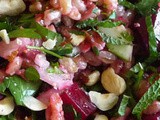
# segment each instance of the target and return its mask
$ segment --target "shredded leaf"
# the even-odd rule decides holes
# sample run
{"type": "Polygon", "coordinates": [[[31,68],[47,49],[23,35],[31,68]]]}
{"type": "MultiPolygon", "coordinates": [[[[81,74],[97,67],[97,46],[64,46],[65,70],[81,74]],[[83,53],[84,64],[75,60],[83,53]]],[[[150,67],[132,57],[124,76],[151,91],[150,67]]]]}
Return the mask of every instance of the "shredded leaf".
{"type": "Polygon", "coordinates": [[[87,19],[89,20],[85,20],[81,22],[78,22],[76,25],[76,27],[82,29],[83,28],[90,27],[94,28],[92,27],[106,27],[110,28],[115,27],[120,25],[122,23],[120,21],[114,22],[113,21],[106,19],[108,20],[100,21],[96,19],[87,19]]]}
{"type": "Polygon", "coordinates": [[[95,30],[101,37],[103,41],[107,42],[105,43],[110,43],[116,45],[125,45],[123,44],[128,45],[132,43],[131,41],[133,40],[133,37],[130,35],[126,33],[126,34],[125,33],[121,33],[119,37],[115,38],[111,36],[106,35],[106,34],[99,30],[95,30]],[[129,36],[125,37],[125,35],[127,35],[129,36]]]}
{"type": "Polygon", "coordinates": [[[32,46],[27,46],[28,49],[36,49],[51,55],[57,57],[57,58],[61,58],[63,57],[53,52],[46,49],[42,47],[32,46]]]}
{"type": "Polygon", "coordinates": [[[130,9],[134,10],[135,9],[135,5],[131,3],[126,0],[119,0],[119,2],[118,0],[119,4],[130,9]]]}
{"type": "Polygon", "coordinates": [[[122,102],[121,100],[120,106],[118,110],[118,114],[122,116],[125,115],[125,111],[130,98],[129,96],[123,95],[122,102]]]}
{"type": "Polygon", "coordinates": [[[136,4],[136,8],[139,12],[141,14],[145,16],[147,16],[151,14],[156,12],[156,7],[158,6],[158,2],[160,2],[159,0],[142,0],[136,4]]]}
{"type": "Polygon", "coordinates": [[[150,63],[154,62],[158,57],[157,44],[156,38],[154,32],[152,21],[152,20],[151,16],[147,16],[145,20],[146,20],[146,24],[149,37],[149,50],[150,54],[149,58],[144,62],[150,63]]]}
{"type": "Polygon", "coordinates": [[[141,98],[134,108],[133,109],[132,113],[138,117],[139,119],[141,116],[141,114],[143,110],[147,108],[150,104],[160,96],[160,79],[158,79],[148,90],[141,98]]]}
{"type": "Polygon", "coordinates": [[[18,29],[13,31],[12,31],[8,33],[9,37],[12,38],[24,37],[29,38],[37,39],[41,39],[41,37],[37,32],[36,34],[35,29],[18,29]]]}

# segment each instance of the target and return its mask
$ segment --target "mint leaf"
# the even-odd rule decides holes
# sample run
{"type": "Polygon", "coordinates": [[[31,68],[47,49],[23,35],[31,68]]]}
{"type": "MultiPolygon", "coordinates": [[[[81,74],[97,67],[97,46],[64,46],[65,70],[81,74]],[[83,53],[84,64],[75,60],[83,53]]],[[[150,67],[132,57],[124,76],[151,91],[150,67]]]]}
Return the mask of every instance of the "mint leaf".
{"type": "Polygon", "coordinates": [[[136,8],[140,14],[145,15],[143,16],[147,16],[155,12],[156,10],[157,5],[158,7],[158,2],[160,2],[159,0],[142,0],[136,4],[136,8]]]}
{"type": "Polygon", "coordinates": [[[13,96],[17,105],[23,105],[23,101],[22,103],[24,97],[26,96],[30,96],[35,94],[39,87],[41,83],[42,82],[35,82],[37,83],[32,82],[28,82],[17,76],[12,76],[10,77],[6,77],[4,80],[4,81],[6,88],[8,88],[13,96]]]}
{"type": "Polygon", "coordinates": [[[114,22],[110,20],[106,19],[108,20],[100,21],[96,19],[88,19],[77,23],[76,26],[78,28],[82,29],[83,28],[90,27],[94,28],[92,27],[98,27],[96,26],[102,27],[106,27],[110,28],[115,27],[121,24],[121,22],[120,21],[114,22]]]}
{"type": "Polygon", "coordinates": [[[122,116],[125,115],[125,111],[130,98],[129,96],[123,95],[122,102],[121,100],[120,106],[118,110],[118,114],[122,116]]]}
{"type": "Polygon", "coordinates": [[[40,76],[37,70],[33,67],[30,67],[26,69],[25,72],[25,77],[28,79],[26,80],[35,81],[40,80],[40,76]]]}
{"type": "Polygon", "coordinates": [[[35,18],[34,19],[35,15],[33,14],[21,14],[21,15],[18,21],[20,23],[32,22],[35,18]]]}
{"type": "MultiPolygon", "coordinates": [[[[132,44],[133,38],[134,37],[130,34],[129,34],[127,30],[125,31],[121,31],[117,30],[117,27],[108,28],[106,27],[99,27],[98,30],[94,30],[102,37],[103,41],[107,42],[105,43],[110,43],[116,45],[125,45],[123,44],[127,45],[132,44]]],[[[120,27],[122,30],[123,26],[122,26],[117,26],[120,27]]]]}
{"type": "Polygon", "coordinates": [[[140,118],[142,111],[147,108],[150,104],[160,96],[160,79],[159,79],[156,81],[155,82],[148,90],[141,98],[134,108],[133,109],[132,113],[134,114],[139,118],[140,118]]]}
{"type": "Polygon", "coordinates": [[[149,63],[151,63],[155,61],[158,57],[157,44],[156,38],[154,32],[152,21],[152,20],[151,16],[147,16],[145,19],[148,33],[149,37],[149,51],[150,53],[149,58],[144,62],[149,63]]]}
{"type": "Polygon", "coordinates": [[[34,29],[18,29],[13,31],[12,31],[8,33],[9,37],[12,38],[24,37],[29,38],[37,39],[41,39],[41,36],[37,33],[36,33],[34,29]]]}
{"type": "Polygon", "coordinates": [[[135,9],[135,5],[131,3],[126,0],[118,0],[119,4],[130,9],[134,10],[135,9]]]}

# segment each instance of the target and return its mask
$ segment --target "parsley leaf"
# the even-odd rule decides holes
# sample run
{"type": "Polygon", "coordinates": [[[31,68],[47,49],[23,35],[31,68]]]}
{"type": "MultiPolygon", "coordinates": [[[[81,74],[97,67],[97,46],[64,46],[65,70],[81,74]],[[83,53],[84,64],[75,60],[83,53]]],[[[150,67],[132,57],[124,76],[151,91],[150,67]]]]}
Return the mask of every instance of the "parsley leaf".
{"type": "Polygon", "coordinates": [[[62,58],[63,57],[54,52],[46,49],[43,47],[31,46],[27,46],[28,49],[34,49],[39,50],[45,53],[49,54],[58,58],[62,58]]]}
{"type": "Polygon", "coordinates": [[[33,67],[30,67],[26,69],[25,72],[25,76],[28,80],[32,81],[36,81],[40,79],[40,76],[37,70],[33,67]]]}
{"type": "Polygon", "coordinates": [[[17,105],[23,105],[23,98],[26,96],[30,96],[35,94],[39,87],[41,83],[42,82],[36,82],[36,84],[33,82],[28,82],[17,76],[10,76],[12,77],[7,77],[4,79],[4,83],[6,87],[7,88],[9,89],[14,98],[17,105]]]}
{"type": "Polygon", "coordinates": [[[35,38],[40,39],[41,39],[41,36],[37,33],[36,33],[34,29],[18,29],[14,30],[8,33],[9,37],[12,38],[24,37],[28,38],[32,38],[35,39],[33,38],[37,39],[35,38]]]}
{"type": "Polygon", "coordinates": [[[57,41],[62,41],[62,39],[61,35],[50,30],[40,25],[40,24],[36,22],[35,21],[33,26],[35,26],[36,32],[40,34],[43,38],[50,39],[54,40],[56,37],[57,41]]]}

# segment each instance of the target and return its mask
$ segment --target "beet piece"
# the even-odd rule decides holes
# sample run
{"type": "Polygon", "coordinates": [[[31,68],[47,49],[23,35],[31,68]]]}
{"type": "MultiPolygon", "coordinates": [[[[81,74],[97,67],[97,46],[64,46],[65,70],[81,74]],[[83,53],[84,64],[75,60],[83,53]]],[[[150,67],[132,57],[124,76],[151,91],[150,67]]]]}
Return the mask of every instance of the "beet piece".
{"type": "Polygon", "coordinates": [[[6,96],[0,93],[0,100],[4,99],[5,97],[6,96]]]}
{"type": "Polygon", "coordinates": [[[134,27],[134,34],[135,40],[138,50],[137,54],[140,56],[142,56],[142,55],[147,57],[149,54],[149,38],[147,29],[145,21],[145,18],[141,18],[136,22],[141,25],[137,27],[134,27]]]}
{"type": "Polygon", "coordinates": [[[142,120],[160,120],[160,112],[158,112],[158,113],[150,115],[144,115],[142,116],[142,120]]]}
{"type": "MultiPolygon", "coordinates": [[[[139,24],[140,25],[136,26],[133,27],[132,25],[131,29],[135,32],[132,33],[134,33],[135,41],[134,41],[137,46],[136,47],[136,54],[141,57],[141,56],[148,57],[149,55],[149,38],[147,29],[145,19],[145,17],[142,17],[140,18],[134,22],[139,24]]],[[[159,29],[160,27],[160,23],[159,16],[160,14],[158,10],[157,13],[158,14],[153,14],[152,17],[152,21],[154,29],[158,29],[158,30],[155,31],[157,35],[160,33],[157,33],[159,29]],[[159,27],[155,27],[155,25],[157,26],[159,27]]],[[[156,38],[158,39],[157,36],[156,38]]]]}
{"type": "Polygon", "coordinates": [[[75,84],[74,82],[74,84],[64,91],[61,95],[62,101],[63,99],[64,104],[68,104],[72,105],[77,112],[81,114],[82,120],[84,120],[90,115],[96,111],[96,106],[92,103],[91,102],[88,95],[77,85],[79,84],[75,84]]]}

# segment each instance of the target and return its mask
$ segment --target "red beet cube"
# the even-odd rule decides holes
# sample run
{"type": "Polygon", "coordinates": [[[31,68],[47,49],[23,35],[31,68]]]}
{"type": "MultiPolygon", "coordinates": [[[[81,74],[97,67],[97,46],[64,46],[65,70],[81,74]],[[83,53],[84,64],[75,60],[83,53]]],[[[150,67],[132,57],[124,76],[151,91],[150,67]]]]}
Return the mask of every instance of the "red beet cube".
{"type": "Polygon", "coordinates": [[[77,84],[73,84],[73,85],[64,91],[61,95],[62,101],[63,99],[64,104],[68,104],[72,105],[77,112],[81,114],[82,120],[84,120],[90,115],[96,111],[96,106],[92,103],[91,102],[88,95],[85,92],[85,91],[80,88],[77,84]]]}

